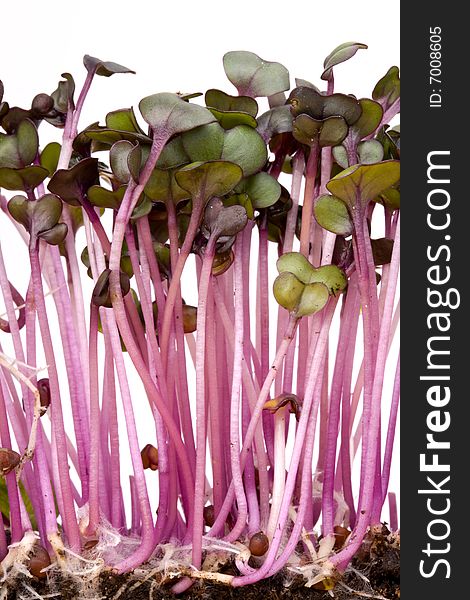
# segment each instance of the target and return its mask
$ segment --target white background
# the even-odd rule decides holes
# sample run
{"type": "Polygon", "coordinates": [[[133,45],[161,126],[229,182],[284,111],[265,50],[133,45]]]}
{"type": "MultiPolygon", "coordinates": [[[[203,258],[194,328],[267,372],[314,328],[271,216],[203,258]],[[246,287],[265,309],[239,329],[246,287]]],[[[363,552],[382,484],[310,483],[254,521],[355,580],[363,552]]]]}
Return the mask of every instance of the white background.
{"type": "MultiPolygon", "coordinates": [[[[103,1],[37,3],[32,1],[6,2],[2,7],[0,76],[5,86],[5,98],[10,104],[27,108],[36,92],[53,92],[62,72],[72,72],[79,90],[86,74],[81,58],[86,54],[120,63],[136,71],[137,75],[116,75],[110,78],[96,77],[82,114],[81,127],[96,121],[103,123],[105,114],[111,110],[137,105],[143,96],[162,91],[202,92],[213,87],[234,93],[234,89],[223,74],[222,55],[229,50],[250,50],[268,60],[281,62],[290,70],[292,88],[296,77],[304,78],[324,89],[325,85],[320,79],[324,57],[339,44],[348,41],[366,43],[370,49],[359,51],[353,59],[335,69],[336,90],[361,97],[370,96],[375,82],[393,65],[399,65],[399,4],[397,0],[383,4],[376,0],[320,2],[303,0],[270,2],[240,0],[233,2],[203,0],[199,2],[103,1]]],[[[12,235],[4,216],[0,214],[0,238],[9,268],[14,270],[18,286],[27,281],[28,271],[19,238],[12,235]]],[[[397,463],[395,458],[391,486],[392,492],[399,489],[397,463]]],[[[50,139],[58,139],[58,131],[48,127],[50,139]]]]}

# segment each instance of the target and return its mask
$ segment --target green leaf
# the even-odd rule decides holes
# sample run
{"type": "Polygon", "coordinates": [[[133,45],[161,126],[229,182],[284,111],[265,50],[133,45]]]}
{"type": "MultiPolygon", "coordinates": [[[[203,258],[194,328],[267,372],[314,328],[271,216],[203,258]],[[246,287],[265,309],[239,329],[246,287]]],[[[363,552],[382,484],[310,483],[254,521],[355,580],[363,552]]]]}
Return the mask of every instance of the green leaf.
{"type": "Polygon", "coordinates": [[[27,231],[30,231],[33,209],[32,205],[30,208],[27,198],[21,195],[15,195],[9,200],[8,205],[8,210],[13,219],[24,226],[27,231]]]}
{"type": "Polygon", "coordinates": [[[52,177],[57,168],[58,163],[61,149],[61,145],[56,142],[51,142],[45,146],[41,153],[40,158],[40,162],[41,166],[47,169],[49,173],[49,177],[52,177]]]}
{"type": "Polygon", "coordinates": [[[400,209],[400,190],[393,187],[389,188],[382,193],[376,198],[374,200],[382,204],[392,211],[400,209]]]}
{"type": "Polygon", "coordinates": [[[31,229],[31,235],[36,236],[51,229],[58,224],[62,211],[62,202],[58,197],[52,194],[46,194],[30,204],[33,204],[33,211],[31,229]]]}
{"type": "Polygon", "coordinates": [[[108,129],[122,131],[137,133],[144,135],[146,134],[140,127],[138,123],[134,112],[132,108],[127,109],[122,109],[110,112],[106,116],[105,122],[108,129]]]}
{"type": "Polygon", "coordinates": [[[83,63],[88,72],[93,72],[97,75],[101,76],[108,77],[114,74],[123,73],[130,73],[135,74],[135,71],[116,63],[107,61],[103,61],[95,57],[89,55],[85,55],[83,59],[83,63]]]}
{"type": "Polygon", "coordinates": [[[179,186],[175,177],[176,169],[161,169],[155,168],[152,172],[148,181],[144,189],[146,195],[155,202],[160,202],[165,203],[171,201],[176,205],[181,201],[189,199],[192,195],[188,191],[179,186]]]}
{"type": "Polygon", "coordinates": [[[18,151],[17,140],[16,135],[7,135],[0,132],[0,166],[6,168],[21,168],[22,165],[20,159],[18,151]]]}
{"type": "Polygon", "coordinates": [[[322,310],[328,301],[329,297],[329,293],[327,288],[323,283],[315,282],[305,286],[295,311],[296,317],[310,316],[322,310]]]}
{"type": "Polygon", "coordinates": [[[240,205],[225,206],[219,198],[213,198],[209,203],[205,211],[202,231],[205,235],[207,231],[207,237],[214,235],[218,238],[223,236],[230,237],[236,236],[245,226],[247,222],[247,214],[245,208],[240,205]]]}
{"type": "Polygon", "coordinates": [[[254,211],[252,203],[247,193],[242,193],[238,194],[233,194],[223,200],[224,206],[228,206],[239,205],[244,207],[247,215],[248,219],[253,220],[254,218],[254,211]]]}
{"type": "MultiPolygon", "coordinates": [[[[29,201],[23,196],[18,195],[13,197],[8,204],[8,209],[11,215],[15,220],[23,225],[32,237],[39,237],[46,232],[53,229],[58,223],[62,212],[62,202],[58,197],[52,194],[47,194],[34,201],[29,201]]],[[[67,231],[65,228],[65,235],[67,231]]]]}
{"type": "Polygon", "coordinates": [[[293,120],[290,108],[288,105],[274,107],[260,116],[258,119],[257,131],[262,137],[266,143],[275,135],[285,133],[292,132],[293,126],[293,120]]]}
{"type": "Polygon", "coordinates": [[[246,96],[232,96],[220,90],[214,89],[209,89],[205,95],[205,103],[208,108],[213,108],[220,111],[227,112],[238,112],[247,113],[255,118],[258,111],[258,104],[252,97],[246,96]]]}
{"type": "Polygon", "coordinates": [[[1,124],[3,128],[8,134],[12,134],[16,132],[20,123],[26,119],[33,120],[35,118],[33,113],[31,110],[27,110],[17,107],[10,107],[8,111],[6,111],[2,120],[1,124]]]}
{"type": "Polygon", "coordinates": [[[309,87],[297,87],[289,95],[288,103],[290,104],[292,113],[294,117],[304,113],[315,119],[322,120],[331,116],[339,116],[343,117],[347,124],[351,125],[357,121],[361,114],[361,107],[359,101],[352,96],[341,94],[334,94],[327,96],[321,94],[309,87]]]}
{"type": "Polygon", "coordinates": [[[131,216],[131,220],[134,221],[138,219],[148,215],[151,211],[153,206],[152,200],[145,195],[144,196],[143,200],[139,202],[137,206],[134,209],[131,216]]]}
{"type": "Polygon", "coordinates": [[[147,135],[128,131],[123,131],[105,128],[107,127],[98,126],[98,127],[87,129],[82,132],[88,138],[104,144],[111,145],[120,140],[126,140],[135,143],[140,142],[144,144],[151,144],[151,140],[147,135]]]}
{"type": "Polygon", "coordinates": [[[369,99],[365,98],[359,101],[362,111],[361,115],[357,121],[352,125],[351,129],[358,140],[363,139],[375,131],[380,124],[383,114],[383,108],[379,103],[369,99]]]}
{"type": "Polygon", "coordinates": [[[89,157],[82,160],[75,165],[70,169],[61,169],[57,171],[51,179],[48,185],[48,189],[67,203],[73,206],[79,206],[83,196],[92,185],[98,184],[99,180],[98,169],[98,159],[89,157]]]}
{"type": "Polygon", "coordinates": [[[285,105],[286,101],[286,94],[283,92],[279,92],[277,93],[269,96],[268,99],[269,109],[285,105]]]}
{"type": "Polygon", "coordinates": [[[217,120],[224,129],[230,129],[238,125],[244,125],[256,128],[258,122],[252,116],[247,113],[231,111],[221,111],[213,108],[209,108],[210,112],[215,116],[217,120]]]}
{"type": "Polygon", "coordinates": [[[254,208],[259,210],[273,205],[281,197],[281,186],[276,179],[275,179],[266,172],[260,172],[242,180],[236,189],[237,193],[246,193],[249,197],[254,208]]]}
{"type": "Polygon", "coordinates": [[[168,142],[164,147],[157,161],[156,166],[161,169],[167,169],[181,166],[190,162],[190,159],[186,153],[184,148],[181,136],[177,136],[168,142]]]}
{"type": "Polygon", "coordinates": [[[192,92],[186,93],[178,92],[177,95],[182,99],[186,101],[188,101],[195,98],[201,97],[203,94],[200,92],[192,92]]]}
{"type": "Polygon", "coordinates": [[[19,169],[7,168],[6,167],[0,168],[0,187],[10,190],[17,190],[26,191],[35,188],[49,176],[47,169],[37,166],[30,166],[19,169]]]}
{"type": "Polygon", "coordinates": [[[38,236],[49,244],[52,245],[59,245],[64,241],[68,231],[68,226],[64,223],[59,223],[47,231],[39,233],[38,236]]]}
{"type": "Polygon", "coordinates": [[[113,145],[110,150],[110,165],[113,172],[119,181],[123,183],[128,183],[131,178],[136,182],[138,182],[141,163],[141,150],[139,145],[135,145],[128,141],[124,140],[120,140],[113,145]]]}
{"type": "Polygon", "coordinates": [[[139,183],[140,170],[142,159],[142,153],[141,148],[137,143],[132,149],[129,153],[127,159],[127,165],[131,176],[135,183],[139,183]]]}
{"type": "Polygon", "coordinates": [[[123,185],[114,191],[106,189],[98,185],[92,185],[87,192],[88,199],[93,206],[104,208],[109,208],[114,210],[118,210],[124,196],[127,186],[123,185]]]}
{"type": "Polygon", "coordinates": [[[319,140],[320,147],[335,146],[344,140],[348,132],[348,127],[343,117],[339,116],[332,116],[327,118],[322,122],[322,126],[320,131],[319,140]]]}
{"type": "Polygon", "coordinates": [[[373,99],[378,101],[381,103],[385,110],[395,102],[400,97],[400,87],[399,68],[393,65],[384,76],[378,82],[374,88],[372,95],[373,99]]]}
{"type": "Polygon", "coordinates": [[[255,130],[250,127],[241,125],[234,128],[226,132],[224,139],[223,151],[220,158],[225,161],[229,161],[238,165],[242,168],[244,177],[254,174],[259,171],[265,164],[268,158],[266,146],[262,138],[255,130]]]}
{"type": "Polygon", "coordinates": [[[16,133],[18,148],[18,152],[22,166],[30,165],[36,157],[39,143],[38,132],[36,127],[33,122],[28,119],[25,119],[19,123],[16,133]]]}
{"type": "Polygon", "coordinates": [[[347,151],[344,145],[343,144],[336,146],[332,149],[333,156],[338,165],[344,169],[348,168],[349,162],[347,151]]]}
{"type": "Polygon", "coordinates": [[[331,116],[342,116],[346,123],[350,126],[357,122],[361,115],[362,109],[359,101],[355,97],[337,93],[339,94],[333,94],[329,96],[323,96],[323,117],[324,119],[331,116]]]}
{"type": "Polygon", "coordinates": [[[334,117],[330,117],[324,120],[317,120],[306,114],[300,114],[295,118],[293,128],[293,135],[295,139],[301,143],[310,146],[318,143],[321,147],[338,145],[343,141],[347,134],[348,130],[347,124],[343,118],[338,116],[334,117]]]}
{"type": "Polygon", "coordinates": [[[290,312],[295,310],[299,302],[305,286],[295,275],[287,271],[282,273],[274,280],[273,289],[274,296],[278,304],[290,312]]]}
{"type": "Polygon", "coordinates": [[[314,267],[305,256],[298,252],[290,252],[282,255],[277,261],[276,266],[279,273],[289,272],[296,276],[298,280],[305,284],[310,283],[310,279],[314,271],[314,267]]]}
{"type": "Polygon", "coordinates": [[[184,150],[191,162],[202,161],[216,160],[220,159],[224,148],[225,130],[216,122],[195,129],[182,135],[182,142],[184,150]]]}
{"type": "MultiPolygon", "coordinates": [[[[98,278],[92,293],[92,303],[100,307],[112,308],[112,302],[110,297],[109,282],[111,271],[110,269],[105,269],[98,278]]],[[[122,295],[124,296],[128,294],[130,290],[130,283],[129,276],[121,270],[120,273],[120,284],[122,295]]]]}
{"type": "Polygon", "coordinates": [[[325,70],[321,76],[321,79],[328,81],[331,77],[333,67],[353,57],[359,49],[366,49],[369,47],[365,44],[354,42],[348,42],[340,45],[333,50],[326,58],[323,65],[325,70]]]}
{"type": "Polygon", "coordinates": [[[300,114],[294,121],[294,125],[292,130],[292,134],[297,141],[306,146],[313,146],[314,144],[318,144],[318,140],[320,136],[321,126],[322,128],[322,122],[306,114],[300,114]]]}
{"type": "Polygon", "coordinates": [[[314,268],[309,281],[310,284],[315,283],[322,283],[327,289],[330,295],[336,296],[346,288],[347,284],[347,279],[343,271],[335,265],[326,265],[316,269],[314,268]]]}
{"type": "Polygon", "coordinates": [[[237,164],[242,168],[244,176],[248,176],[260,171],[267,161],[267,151],[266,146],[262,138],[253,128],[241,125],[226,131],[217,123],[213,123],[184,134],[182,137],[184,149],[192,162],[218,160],[228,161],[237,164]]]}
{"type": "Polygon", "coordinates": [[[254,98],[259,97],[267,97],[288,90],[290,86],[289,79],[289,74],[286,68],[279,63],[266,61],[253,53],[245,51],[233,51],[225,54],[223,58],[223,63],[225,72],[228,78],[237,89],[240,95],[249,96],[254,98]]]}
{"type": "Polygon", "coordinates": [[[178,185],[189,192],[193,198],[202,198],[204,202],[211,198],[222,196],[230,192],[238,184],[241,179],[243,174],[241,169],[238,165],[225,161],[208,161],[203,163],[193,163],[180,169],[175,176],[178,185]]]}
{"type": "Polygon", "coordinates": [[[351,235],[353,230],[353,226],[346,206],[341,200],[333,196],[325,194],[319,197],[316,202],[314,208],[315,218],[321,227],[338,235],[347,236],[351,235]]]}
{"type": "Polygon", "coordinates": [[[335,265],[326,265],[318,268],[314,268],[304,255],[297,252],[290,252],[282,255],[278,260],[276,264],[279,273],[290,273],[296,277],[299,281],[306,285],[314,283],[321,283],[325,285],[330,294],[335,295],[346,288],[347,282],[344,272],[335,265]]]}
{"type": "Polygon", "coordinates": [[[30,165],[36,157],[38,149],[38,135],[37,128],[31,120],[27,119],[23,119],[19,124],[14,134],[7,135],[0,133],[0,167],[19,168],[30,165]]]}
{"type": "Polygon", "coordinates": [[[348,206],[349,210],[354,211],[359,205],[366,206],[368,202],[374,199],[386,190],[398,182],[400,175],[400,165],[399,161],[390,160],[379,163],[370,165],[354,165],[346,169],[330,180],[327,186],[328,190],[343,201],[348,206]]]}
{"type": "Polygon", "coordinates": [[[371,164],[380,162],[384,156],[384,150],[382,145],[379,141],[375,140],[366,140],[358,144],[357,151],[361,164],[371,164]]]}
{"type": "Polygon", "coordinates": [[[296,87],[308,87],[313,89],[319,93],[320,93],[320,91],[318,87],[311,82],[307,80],[300,78],[295,78],[295,83],[296,87]]]}
{"type": "Polygon", "coordinates": [[[140,101],[139,108],[145,121],[155,130],[160,131],[169,138],[174,135],[181,132],[188,131],[196,127],[210,123],[215,121],[215,118],[208,109],[187,102],[181,99],[178,95],[169,93],[159,93],[145,98],[140,101]]]}
{"type": "MultiPolygon", "coordinates": [[[[67,113],[69,107],[74,108],[74,102],[73,98],[75,90],[75,83],[71,73],[64,73],[61,75],[66,81],[59,81],[57,89],[50,95],[54,101],[54,109],[61,113],[67,113]]],[[[57,125],[61,125],[61,120],[57,121],[56,118],[46,118],[46,120],[52,124],[57,125]]]]}

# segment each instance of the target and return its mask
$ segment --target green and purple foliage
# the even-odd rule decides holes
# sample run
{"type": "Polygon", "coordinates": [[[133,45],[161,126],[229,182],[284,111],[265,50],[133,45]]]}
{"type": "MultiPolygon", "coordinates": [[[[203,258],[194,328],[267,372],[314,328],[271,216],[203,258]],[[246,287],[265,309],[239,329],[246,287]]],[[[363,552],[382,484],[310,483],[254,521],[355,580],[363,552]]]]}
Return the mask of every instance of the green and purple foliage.
{"type": "MultiPolygon", "coordinates": [[[[400,245],[399,128],[389,125],[400,109],[398,68],[392,67],[375,86],[370,99],[334,91],[334,69],[366,45],[347,42],[324,59],[325,92],[300,79],[292,89],[287,68],[245,51],[227,52],[223,67],[238,96],[212,88],[203,94],[158,93],[140,100],[138,115],[132,108],[109,111],[104,122],[79,129],[80,115],[94,77],[133,72],[120,65],[85,56],[86,80],[77,98],[73,76],[65,73],[53,94],[36,94],[29,109],[8,106],[0,84],[0,166],[1,208],[28,247],[29,263],[15,267],[30,272],[28,288],[19,291],[0,245],[1,344],[9,343],[10,355],[0,348],[0,551],[5,582],[23,563],[36,578],[51,561],[66,571],[68,556],[100,559],[100,564],[125,573],[158,556],[158,547],[171,542],[179,554],[174,563],[175,592],[183,592],[196,577],[209,577],[236,586],[251,584],[287,568],[306,576],[307,584],[331,589],[359,550],[369,529],[380,524],[387,495],[399,398],[399,366],[388,355],[398,322],[397,289],[400,245]],[[129,377],[131,370],[139,375],[154,422],[154,439],[139,440],[142,397],[135,397],[129,377]],[[202,560],[212,553],[235,557],[238,576],[208,573],[202,560]],[[184,303],[181,283],[188,274],[197,282],[197,308],[184,303]],[[63,130],[62,141],[41,145],[39,133],[51,126],[63,130]],[[133,472],[128,484],[121,483],[123,454],[131,457],[133,472]],[[383,391],[385,370],[396,373],[392,392],[383,391]],[[105,547],[111,530],[122,543],[110,554],[105,547]],[[126,514],[122,486],[130,484],[131,514],[126,514]],[[70,403],[73,429],[64,418],[65,403],[70,403]],[[86,276],[93,278],[93,293],[84,293],[86,276]],[[360,463],[357,485],[352,474],[354,460],[360,463]],[[383,439],[383,401],[389,406],[383,439]],[[53,333],[50,323],[52,311],[60,327],[53,333]],[[127,440],[119,432],[119,420],[125,421],[127,440]],[[258,97],[268,110],[259,116],[258,97]],[[44,356],[47,368],[41,369],[37,356],[44,356]],[[84,229],[86,248],[77,242],[84,229]]],[[[390,494],[391,530],[397,529],[394,495],[390,494]]]]}

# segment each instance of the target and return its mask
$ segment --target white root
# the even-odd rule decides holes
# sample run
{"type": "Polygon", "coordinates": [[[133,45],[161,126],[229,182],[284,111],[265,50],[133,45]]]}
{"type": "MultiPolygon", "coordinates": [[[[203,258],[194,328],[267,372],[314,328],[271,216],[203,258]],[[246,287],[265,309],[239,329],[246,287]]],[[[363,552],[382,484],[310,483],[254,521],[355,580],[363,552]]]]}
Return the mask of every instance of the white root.
{"type": "Polygon", "coordinates": [[[339,580],[338,585],[339,585],[349,593],[353,594],[354,595],[366,598],[378,600],[386,600],[388,599],[381,595],[377,595],[358,591],[351,588],[344,583],[340,581],[339,580]]]}
{"type": "Polygon", "coordinates": [[[0,583],[5,582],[11,571],[18,565],[24,565],[28,559],[37,539],[37,535],[31,531],[27,531],[20,542],[14,543],[9,546],[9,550],[7,555],[1,562],[2,576],[0,579],[0,583]]]}

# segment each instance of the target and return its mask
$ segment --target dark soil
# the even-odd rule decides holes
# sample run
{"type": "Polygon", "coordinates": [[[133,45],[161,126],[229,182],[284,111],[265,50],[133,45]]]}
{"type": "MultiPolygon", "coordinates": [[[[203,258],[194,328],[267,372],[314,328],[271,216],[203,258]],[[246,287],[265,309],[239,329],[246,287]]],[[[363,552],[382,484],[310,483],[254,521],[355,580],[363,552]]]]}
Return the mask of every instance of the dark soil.
{"type": "MultiPolygon", "coordinates": [[[[399,538],[390,536],[385,525],[381,531],[376,531],[366,539],[360,554],[353,562],[353,569],[347,571],[332,591],[336,600],[358,600],[362,598],[384,598],[388,600],[398,600],[400,596],[400,557],[399,538]]],[[[118,575],[111,572],[103,572],[100,576],[100,593],[87,596],[73,582],[63,580],[54,584],[24,578],[24,582],[39,595],[68,600],[91,600],[120,598],[118,600],[159,600],[173,598],[171,587],[176,581],[163,582],[152,578],[142,582],[142,574],[134,574],[118,575]]],[[[220,584],[197,581],[189,591],[179,596],[180,600],[260,600],[324,600],[331,599],[331,592],[305,587],[305,580],[301,577],[292,579],[292,574],[281,573],[255,585],[239,588],[233,588],[220,584]]],[[[34,597],[19,579],[15,587],[7,594],[7,600],[29,599],[34,597]]],[[[237,576],[238,572],[234,564],[227,564],[223,572],[237,576]]]]}

